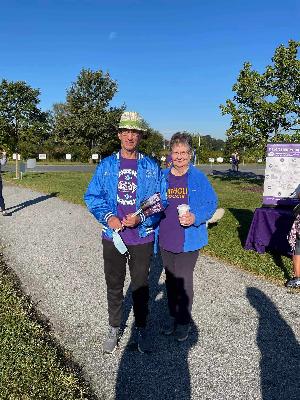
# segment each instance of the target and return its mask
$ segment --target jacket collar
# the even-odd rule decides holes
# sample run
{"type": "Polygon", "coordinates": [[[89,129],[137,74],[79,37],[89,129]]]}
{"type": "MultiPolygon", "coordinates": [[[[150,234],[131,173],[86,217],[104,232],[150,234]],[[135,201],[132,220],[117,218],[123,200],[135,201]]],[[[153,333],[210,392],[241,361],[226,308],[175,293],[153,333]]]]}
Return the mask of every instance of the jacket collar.
{"type": "MultiPolygon", "coordinates": [[[[143,158],[144,156],[142,153],[138,152],[137,153],[138,157],[136,158],[139,160],[143,158]]],[[[116,154],[116,158],[119,160],[121,156],[121,150],[119,150],[116,154]]]]}

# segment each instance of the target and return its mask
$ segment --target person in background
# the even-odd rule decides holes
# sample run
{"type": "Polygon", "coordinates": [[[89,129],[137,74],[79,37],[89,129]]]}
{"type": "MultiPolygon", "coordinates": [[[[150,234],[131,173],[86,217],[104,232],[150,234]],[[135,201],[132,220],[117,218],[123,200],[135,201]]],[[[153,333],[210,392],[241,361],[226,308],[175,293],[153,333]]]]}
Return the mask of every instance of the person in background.
{"type": "Polygon", "coordinates": [[[239,168],[240,158],[238,152],[236,152],[235,155],[235,160],[236,172],[239,172],[239,168]]]}
{"type": "Polygon", "coordinates": [[[130,272],[134,315],[135,319],[135,334],[138,350],[142,353],[150,351],[151,347],[146,329],[149,297],[148,277],[151,257],[153,252],[154,232],[159,223],[161,213],[146,217],[144,214],[134,215],[143,201],[158,192],[165,198],[164,179],[159,164],[152,158],[138,152],[138,147],[143,133],[146,129],[142,120],[137,112],[124,112],[121,117],[118,134],[121,146],[121,151],[102,160],[97,169],[88,187],[84,197],[88,209],[103,226],[102,235],[104,271],[107,288],[107,294],[109,325],[107,337],[103,344],[103,352],[112,353],[118,344],[122,314],[123,294],[127,260],[130,272]],[[112,240],[113,233],[118,231],[128,249],[129,255],[128,261],[126,254],[122,254],[116,249],[112,240]]]}
{"type": "MultiPolygon", "coordinates": [[[[288,240],[291,246],[293,253],[292,262],[293,260],[293,277],[286,283],[286,287],[291,288],[299,288],[300,290],[300,214],[298,214],[293,224],[290,232],[288,238],[288,240]]],[[[300,197],[300,195],[297,196],[300,197]]]]}
{"type": "Polygon", "coordinates": [[[169,335],[174,334],[177,341],[183,341],[187,339],[189,333],[194,292],[193,287],[193,275],[200,248],[208,244],[208,236],[206,223],[213,215],[217,206],[217,197],[207,177],[199,170],[191,164],[192,152],[192,137],[186,133],[176,133],[171,137],[170,147],[172,162],[171,167],[164,171],[167,183],[167,193],[168,205],[164,212],[165,214],[160,223],[159,232],[159,244],[164,268],[166,275],[166,285],[169,313],[165,326],[162,330],[162,334],[169,335]],[[185,207],[186,211],[182,212],[185,207]]]}
{"type": "Polygon", "coordinates": [[[7,161],[6,153],[3,149],[1,152],[0,167],[0,206],[1,212],[3,216],[7,216],[8,214],[5,209],[5,202],[3,196],[3,186],[1,174],[1,167],[5,165],[7,161]]]}
{"type": "Polygon", "coordinates": [[[234,171],[238,172],[239,170],[240,157],[238,152],[237,151],[231,154],[231,159],[232,171],[234,171]]]}
{"type": "Polygon", "coordinates": [[[239,170],[239,156],[238,152],[233,152],[231,156],[232,170],[238,172],[239,170]]]}

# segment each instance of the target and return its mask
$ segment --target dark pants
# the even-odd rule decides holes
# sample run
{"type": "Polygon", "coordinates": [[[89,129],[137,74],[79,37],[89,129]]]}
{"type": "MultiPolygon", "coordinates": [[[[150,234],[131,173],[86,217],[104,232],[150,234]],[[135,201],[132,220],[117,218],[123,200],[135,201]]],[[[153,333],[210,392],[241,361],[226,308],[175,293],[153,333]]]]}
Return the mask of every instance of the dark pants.
{"type": "Polygon", "coordinates": [[[2,211],[5,210],[5,204],[2,192],[3,188],[2,180],[0,176],[0,208],[2,211]]]}
{"type": "Polygon", "coordinates": [[[161,254],[166,275],[166,286],[168,301],[168,305],[170,316],[175,318],[176,322],[179,324],[188,324],[191,319],[191,314],[194,294],[193,287],[193,274],[199,252],[198,250],[190,252],[174,253],[161,249],[161,254]]]}
{"type": "MultiPolygon", "coordinates": [[[[150,265],[150,260],[153,248],[153,242],[145,244],[137,245],[127,245],[130,256],[128,263],[131,279],[132,296],[133,304],[133,308],[135,319],[135,325],[138,327],[145,327],[147,321],[149,294],[148,277],[150,265]]],[[[106,240],[102,240],[103,248],[104,270],[107,288],[108,313],[109,317],[109,324],[114,327],[120,327],[122,316],[123,292],[124,284],[125,280],[127,259],[125,255],[120,254],[112,242],[106,240]]]]}

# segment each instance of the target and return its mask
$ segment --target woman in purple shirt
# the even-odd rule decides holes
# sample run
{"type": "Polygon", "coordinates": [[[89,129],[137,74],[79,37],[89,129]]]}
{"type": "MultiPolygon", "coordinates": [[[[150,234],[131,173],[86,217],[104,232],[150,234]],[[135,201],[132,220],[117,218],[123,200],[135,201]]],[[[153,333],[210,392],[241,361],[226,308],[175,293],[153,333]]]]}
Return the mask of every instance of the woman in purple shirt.
{"type": "Polygon", "coordinates": [[[164,171],[167,183],[167,191],[168,205],[165,211],[165,217],[161,220],[159,234],[159,243],[164,267],[166,274],[166,287],[168,299],[169,317],[165,328],[162,333],[169,335],[174,334],[177,341],[185,341],[189,335],[193,297],[193,274],[200,249],[208,243],[208,237],[206,223],[216,210],[217,202],[217,197],[207,177],[190,163],[192,155],[192,137],[186,133],[177,133],[172,136],[170,143],[172,166],[164,171]],[[177,207],[184,204],[189,208],[183,215],[179,215],[177,207]]]}

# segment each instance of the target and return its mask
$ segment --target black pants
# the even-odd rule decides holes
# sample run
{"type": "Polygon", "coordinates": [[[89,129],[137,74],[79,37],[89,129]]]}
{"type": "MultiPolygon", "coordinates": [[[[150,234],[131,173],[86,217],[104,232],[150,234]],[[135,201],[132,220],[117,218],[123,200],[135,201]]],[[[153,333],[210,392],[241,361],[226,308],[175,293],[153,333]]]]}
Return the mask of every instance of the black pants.
{"type": "MultiPolygon", "coordinates": [[[[153,242],[145,244],[137,245],[127,245],[130,256],[128,263],[131,279],[132,296],[133,304],[133,308],[135,319],[135,325],[138,327],[145,327],[147,322],[149,295],[148,276],[149,275],[150,261],[153,249],[153,242]]],[[[107,288],[107,298],[108,306],[109,324],[114,327],[120,327],[122,316],[123,291],[126,273],[126,268],[127,260],[126,256],[119,253],[112,242],[106,240],[102,240],[103,248],[104,270],[107,288]]]]}
{"type": "Polygon", "coordinates": [[[197,259],[199,254],[198,250],[190,252],[174,253],[161,249],[161,254],[166,275],[166,286],[168,301],[168,305],[170,316],[174,317],[178,324],[188,324],[191,319],[191,314],[194,294],[193,287],[193,274],[197,259]]]}
{"type": "Polygon", "coordinates": [[[5,204],[2,192],[3,188],[3,186],[1,176],[0,177],[0,208],[2,211],[5,210],[5,204]]]}

